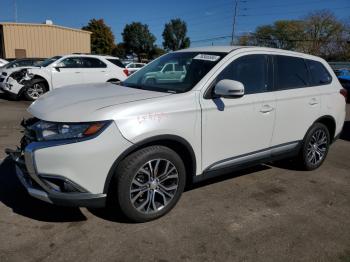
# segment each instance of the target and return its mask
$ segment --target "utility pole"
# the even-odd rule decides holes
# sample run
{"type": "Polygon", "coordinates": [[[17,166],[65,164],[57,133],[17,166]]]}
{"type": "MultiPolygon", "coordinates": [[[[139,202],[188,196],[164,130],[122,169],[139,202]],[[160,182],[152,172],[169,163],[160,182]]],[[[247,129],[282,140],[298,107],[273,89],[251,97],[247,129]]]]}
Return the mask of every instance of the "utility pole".
{"type": "Polygon", "coordinates": [[[231,44],[232,45],[234,44],[235,28],[236,20],[238,5],[238,0],[234,0],[234,9],[233,22],[232,29],[231,44]]]}
{"type": "Polygon", "coordinates": [[[14,0],[14,20],[17,24],[17,19],[18,21],[17,16],[17,4],[16,0],[14,0]]]}

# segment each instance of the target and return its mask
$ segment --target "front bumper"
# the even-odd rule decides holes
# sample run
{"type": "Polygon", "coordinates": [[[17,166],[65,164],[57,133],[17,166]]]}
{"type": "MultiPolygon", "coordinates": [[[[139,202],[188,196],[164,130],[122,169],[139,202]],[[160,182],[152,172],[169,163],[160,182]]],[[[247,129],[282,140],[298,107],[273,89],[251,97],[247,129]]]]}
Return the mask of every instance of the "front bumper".
{"type": "MultiPolygon", "coordinates": [[[[66,193],[60,192],[53,188],[45,182],[45,178],[37,174],[34,169],[32,153],[28,152],[25,152],[24,157],[24,162],[20,150],[16,151],[11,150],[7,150],[8,154],[14,162],[16,166],[16,174],[19,180],[31,196],[51,204],[66,206],[77,207],[88,207],[95,208],[104,207],[106,203],[106,194],[94,194],[87,192],[75,192],[66,193]]],[[[71,184],[75,184],[66,178],[60,177],[61,180],[65,182],[71,184]]]]}
{"type": "Polygon", "coordinates": [[[6,152],[14,161],[16,165],[17,175],[29,194],[36,198],[55,204],[69,206],[92,207],[101,207],[105,206],[106,198],[106,181],[114,162],[120,154],[130,147],[131,143],[123,138],[114,123],[111,124],[99,134],[95,137],[77,141],[73,140],[37,142],[28,128],[26,123],[24,123],[25,131],[21,143],[21,147],[17,150],[13,150],[7,149],[6,152]]]}

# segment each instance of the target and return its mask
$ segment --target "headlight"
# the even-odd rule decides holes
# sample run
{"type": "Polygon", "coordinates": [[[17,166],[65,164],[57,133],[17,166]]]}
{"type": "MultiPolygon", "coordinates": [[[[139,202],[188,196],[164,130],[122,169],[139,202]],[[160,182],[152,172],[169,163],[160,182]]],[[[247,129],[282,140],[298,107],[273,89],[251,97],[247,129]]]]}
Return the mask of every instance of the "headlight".
{"type": "Polygon", "coordinates": [[[82,123],[59,123],[42,121],[38,121],[38,122],[32,125],[31,128],[36,134],[37,141],[57,140],[70,139],[76,139],[88,137],[97,134],[111,122],[109,121],[100,122],[82,123]]]}

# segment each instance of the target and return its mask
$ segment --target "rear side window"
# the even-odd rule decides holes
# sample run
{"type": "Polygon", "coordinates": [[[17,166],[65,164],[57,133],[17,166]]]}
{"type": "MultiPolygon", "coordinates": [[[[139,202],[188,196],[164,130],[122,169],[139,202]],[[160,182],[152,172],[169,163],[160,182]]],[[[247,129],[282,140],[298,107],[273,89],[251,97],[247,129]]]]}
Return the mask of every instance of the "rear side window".
{"type": "Polygon", "coordinates": [[[124,68],[126,67],[124,65],[120,60],[116,59],[107,59],[108,61],[119,67],[124,68]]]}
{"type": "Polygon", "coordinates": [[[309,68],[311,76],[310,83],[311,86],[323,85],[331,83],[332,79],[331,75],[323,65],[323,64],[317,61],[311,60],[306,60],[306,62],[309,68]]]}
{"type": "Polygon", "coordinates": [[[285,56],[275,56],[275,79],[276,89],[290,89],[306,87],[308,86],[308,70],[304,61],[304,59],[295,57],[285,56]]]}
{"type": "Polygon", "coordinates": [[[86,57],[83,58],[84,67],[87,68],[106,68],[106,64],[104,63],[100,60],[96,58],[86,57]]]}
{"type": "Polygon", "coordinates": [[[217,82],[224,79],[228,79],[238,81],[244,84],[245,90],[245,94],[252,94],[257,93],[266,92],[268,87],[267,70],[267,57],[264,55],[249,55],[238,58],[234,61],[223,70],[217,78],[217,82]]]}

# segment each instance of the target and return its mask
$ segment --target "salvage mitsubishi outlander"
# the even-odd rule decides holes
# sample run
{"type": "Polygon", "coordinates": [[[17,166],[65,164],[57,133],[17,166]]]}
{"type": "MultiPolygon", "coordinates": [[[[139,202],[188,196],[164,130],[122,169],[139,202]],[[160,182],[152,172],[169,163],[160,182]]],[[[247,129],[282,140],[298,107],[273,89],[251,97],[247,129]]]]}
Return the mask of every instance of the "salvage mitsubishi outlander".
{"type": "Polygon", "coordinates": [[[155,219],[167,213],[175,206],[187,184],[252,165],[280,159],[294,159],[304,170],[313,170],[319,167],[325,159],[330,145],[341,132],[345,117],[345,99],[347,95],[329,66],[323,59],[305,54],[275,49],[252,47],[229,47],[193,48],[169,53],[155,60],[119,84],[110,83],[88,84],[58,88],[43,95],[27,109],[34,117],[23,121],[24,135],[19,150],[7,150],[8,154],[15,160],[18,177],[31,196],[53,204],[88,207],[115,207],[131,220],[141,222],[155,219]]]}

